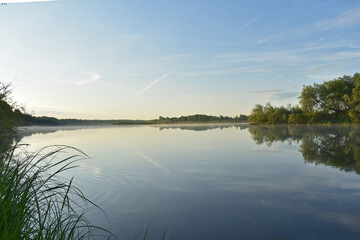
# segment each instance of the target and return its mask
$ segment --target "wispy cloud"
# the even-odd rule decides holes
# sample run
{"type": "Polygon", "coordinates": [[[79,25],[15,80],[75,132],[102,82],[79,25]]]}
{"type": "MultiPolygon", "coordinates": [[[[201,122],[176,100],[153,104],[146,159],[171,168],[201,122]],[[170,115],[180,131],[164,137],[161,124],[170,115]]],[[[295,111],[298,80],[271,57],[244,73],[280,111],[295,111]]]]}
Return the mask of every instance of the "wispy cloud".
{"type": "Polygon", "coordinates": [[[140,36],[136,35],[128,34],[121,34],[115,33],[115,37],[116,39],[125,40],[136,40],[140,39],[140,36]]]}
{"type": "Polygon", "coordinates": [[[311,66],[309,69],[310,72],[327,71],[332,70],[336,68],[340,65],[342,64],[340,63],[329,63],[327,64],[323,64],[311,66]]]}
{"type": "Polygon", "coordinates": [[[151,163],[158,168],[164,171],[165,172],[169,173],[172,172],[168,169],[164,167],[149,157],[144,154],[140,152],[138,152],[138,155],[142,157],[147,160],[147,161],[151,163]]]}
{"type": "Polygon", "coordinates": [[[258,44],[262,44],[268,42],[270,38],[271,37],[267,37],[258,41],[257,42],[258,44]]]}
{"type": "Polygon", "coordinates": [[[60,1],[58,0],[4,0],[4,2],[9,3],[25,3],[40,2],[47,2],[60,1]]]}
{"type": "Polygon", "coordinates": [[[245,29],[256,22],[260,17],[261,16],[259,16],[255,18],[250,21],[242,26],[239,30],[240,31],[244,30],[245,29]]]}
{"type": "Polygon", "coordinates": [[[291,98],[299,96],[300,93],[299,92],[289,91],[281,91],[279,92],[273,93],[270,97],[271,100],[274,100],[278,101],[291,98]]]}
{"type": "Polygon", "coordinates": [[[337,47],[335,46],[325,46],[323,47],[313,46],[310,47],[301,47],[283,50],[279,50],[264,52],[234,52],[226,54],[219,55],[215,57],[221,62],[225,63],[252,64],[253,67],[259,64],[265,64],[276,63],[279,67],[279,64],[289,66],[299,66],[301,65],[306,66],[328,64],[338,64],[344,61],[360,61],[360,50],[349,49],[344,51],[339,52],[335,52],[337,47]]]}
{"type": "Polygon", "coordinates": [[[163,74],[162,76],[154,81],[146,87],[137,93],[136,96],[138,96],[142,94],[158,83],[163,80],[169,76],[169,74],[163,74]]]}
{"type": "Polygon", "coordinates": [[[165,56],[160,57],[157,59],[166,60],[178,59],[181,58],[191,56],[191,54],[187,53],[185,54],[177,54],[165,56]]]}
{"type": "Polygon", "coordinates": [[[269,90],[260,90],[248,91],[248,93],[250,93],[262,95],[271,94],[275,92],[279,92],[283,90],[281,89],[271,89],[269,90]]]}
{"type": "Polygon", "coordinates": [[[264,96],[269,97],[270,100],[282,100],[294,97],[299,95],[299,92],[293,91],[286,91],[282,89],[271,89],[269,90],[264,90],[248,91],[248,93],[250,93],[264,96]]]}
{"type": "Polygon", "coordinates": [[[110,24],[105,24],[98,22],[90,22],[90,24],[98,30],[99,30],[112,35],[115,39],[120,40],[129,41],[133,41],[141,39],[141,36],[135,34],[131,34],[127,33],[118,32],[114,26],[110,24]]]}
{"type": "MultiPolygon", "coordinates": [[[[255,62],[252,63],[244,66],[234,67],[226,67],[225,63],[225,67],[221,62],[219,66],[215,64],[211,66],[207,66],[208,70],[203,71],[191,72],[176,72],[176,74],[187,77],[211,76],[213,76],[227,74],[232,74],[247,73],[258,74],[273,73],[278,71],[278,69],[274,67],[268,67],[263,65],[259,66],[254,64],[255,62]]],[[[226,63],[226,59],[224,62],[226,63]]],[[[231,62],[230,59],[229,62],[231,62]]]]}
{"type": "Polygon", "coordinates": [[[241,63],[248,63],[246,64],[253,63],[251,64],[258,63],[282,63],[286,64],[295,63],[299,63],[300,61],[304,61],[303,49],[299,50],[295,49],[293,50],[282,50],[266,52],[234,52],[226,54],[218,55],[217,57],[220,61],[224,62],[241,63]]]}
{"type": "Polygon", "coordinates": [[[340,15],[334,19],[331,19],[323,21],[320,22],[315,25],[318,29],[322,30],[326,30],[340,27],[351,26],[355,25],[360,23],[360,9],[355,9],[348,11],[340,15]]]}
{"type": "Polygon", "coordinates": [[[102,77],[98,74],[92,73],[86,73],[88,74],[83,74],[84,76],[83,78],[76,81],[76,85],[80,86],[85,85],[89,83],[95,82],[96,81],[100,79],[102,77]]]}
{"type": "Polygon", "coordinates": [[[343,75],[343,73],[337,72],[335,72],[335,73],[319,75],[311,75],[311,74],[306,76],[307,78],[312,79],[319,81],[326,81],[337,78],[338,77],[343,75]]]}

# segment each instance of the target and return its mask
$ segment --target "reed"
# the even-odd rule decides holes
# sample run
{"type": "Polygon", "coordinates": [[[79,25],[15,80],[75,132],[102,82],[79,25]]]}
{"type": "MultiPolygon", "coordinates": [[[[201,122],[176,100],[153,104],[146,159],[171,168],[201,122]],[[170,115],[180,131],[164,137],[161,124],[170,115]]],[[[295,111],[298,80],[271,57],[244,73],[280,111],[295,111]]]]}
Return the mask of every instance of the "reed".
{"type": "Polygon", "coordinates": [[[29,153],[24,146],[17,145],[7,152],[0,154],[0,239],[9,240],[28,239],[51,240],[92,239],[96,239],[104,237],[108,239],[116,237],[108,231],[100,227],[92,225],[86,217],[86,214],[90,206],[95,207],[101,210],[98,206],[84,196],[81,190],[74,184],[73,179],[66,179],[62,177],[63,173],[75,167],[75,163],[81,159],[87,158],[86,154],[75,148],[67,146],[51,146],[45,147],[33,153],[29,153]]]}

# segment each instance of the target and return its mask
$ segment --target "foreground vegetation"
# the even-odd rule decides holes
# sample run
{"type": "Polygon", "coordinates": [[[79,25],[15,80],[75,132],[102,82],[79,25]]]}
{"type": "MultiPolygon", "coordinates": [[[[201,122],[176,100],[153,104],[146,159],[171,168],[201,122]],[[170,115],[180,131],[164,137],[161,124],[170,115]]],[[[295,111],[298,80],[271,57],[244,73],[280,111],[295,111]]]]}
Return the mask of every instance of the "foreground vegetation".
{"type": "Polygon", "coordinates": [[[16,104],[11,100],[11,90],[8,85],[0,83],[0,239],[9,240],[53,240],[92,239],[96,236],[102,236],[108,239],[114,236],[104,229],[92,225],[86,218],[86,206],[98,207],[84,196],[78,187],[73,183],[73,179],[68,180],[60,177],[65,172],[74,167],[75,160],[86,158],[85,154],[74,148],[67,146],[52,146],[43,148],[35,152],[27,152],[24,145],[20,146],[16,145],[16,127],[22,120],[23,115],[16,104]]]}
{"type": "Polygon", "coordinates": [[[84,207],[88,205],[96,206],[84,196],[80,190],[73,183],[73,179],[66,181],[59,176],[64,172],[74,167],[72,163],[85,155],[77,150],[67,146],[53,146],[47,147],[33,153],[29,153],[16,147],[9,151],[0,155],[0,239],[12,240],[25,239],[89,239],[98,234],[109,237],[112,235],[105,230],[91,225],[85,216],[86,211],[84,207]],[[74,155],[61,157],[64,151],[75,151],[74,155]]]}
{"type": "MultiPolygon", "coordinates": [[[[105,213],[94,203],[87,199],[78,187],[74,184],[73,179],[66,179],[62,177],[64,173],[75,167],[75,162],[87,158],[86,154],[70,146],[48,146],[34,152],[28,152],[25,145],[18,145],[17,143],[21,137],[15,128],[20,125],[68,125],[109,124],[114,121],[63,119],[36,117],[22,113],[21,108],[12,100],[10,85],[0,83],[0,240],[70,240],[93,239],[118,239],[115,235],[103,228],[92,225],[86,217],[88,211],[95,208],[105,213]]],[[[147,239],[151,221],[144,230],[139,231],[135,238],[147,239]]],[[[162,239],[166,238],[167,227],[165,229],[162,239]]]]}
{"type": "Polygon", "coordinates": [[[304,86],[301,95],[299,96],[300,102],[300,106],[275,107],[268,103],[264,106],[258,104],[253,108],[248,120],[254,124],[316,124],[349,123],[360,123],[360,73],[356,73],[352,76],[345,76],[330,81],[326,81],[321,84],[312,84],[314,85],[304,86]]]}

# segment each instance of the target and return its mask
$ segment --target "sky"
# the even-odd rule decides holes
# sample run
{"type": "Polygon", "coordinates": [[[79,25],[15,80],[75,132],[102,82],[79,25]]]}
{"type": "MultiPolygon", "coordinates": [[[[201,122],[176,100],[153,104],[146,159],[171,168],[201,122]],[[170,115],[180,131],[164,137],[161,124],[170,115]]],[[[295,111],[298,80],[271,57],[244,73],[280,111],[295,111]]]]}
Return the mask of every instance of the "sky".
{"type": "Polygon", "coordinates": [[[178,116],[196,114],[223,115],[232,116],[250,113],[255,104],[264,104],[269,101],[276,106],[298,103],[298,97],[304,85],[323,82],[345,75],[352,75],[360,70],[360,0],[275,0],[227,1],[213,0],[183,0],[179,1],[161,0],[104,0],[100,1],[86,0],[33,1],[25,0],[7,0],[6,4],[0,5],[0,82],[12,83],[14,100],[26,106],[27,112],[40,116],[44,115],[63,118],[104,119],[152,119],[161,116],[178,116]]]}

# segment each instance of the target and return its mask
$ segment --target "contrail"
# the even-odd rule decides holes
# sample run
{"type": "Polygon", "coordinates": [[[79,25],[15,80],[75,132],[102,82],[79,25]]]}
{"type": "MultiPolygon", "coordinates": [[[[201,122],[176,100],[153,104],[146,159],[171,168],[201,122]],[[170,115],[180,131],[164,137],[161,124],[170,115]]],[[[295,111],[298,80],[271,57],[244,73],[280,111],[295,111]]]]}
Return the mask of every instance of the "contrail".
{"type": "Polygon", "coordinates": [[[140,152],[138,152],[138,155],[142,157],[151,163],[158,168],[168,173],[172,172],[168,169],[164,167],[149,157],[140,152]]]}
{"type": "Polygon", "coordinates": [[[142,94],[152,87],[158,83],[162,80],[168,77],[169,75],[170,74],[165,74],[163,75],[159,78],[154,81],[149,85],[137,93],[136,96],[138,96],[142,94]]]}
{"type": "Polygon", "coordinates": [[[255,220],[244,214],[242,214],[244,218],[245,218],[252,222],[253,223],[262,227],[263,227],[265,226],[261,223],[255,220]]]}
{"type": "Polygon", "coordinates": [[[241,27],[239,31],[241,31],[248,27],[257,21],[260,17],[261,16],[257,17],[252,20],[241,27]]]}

